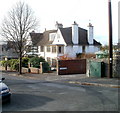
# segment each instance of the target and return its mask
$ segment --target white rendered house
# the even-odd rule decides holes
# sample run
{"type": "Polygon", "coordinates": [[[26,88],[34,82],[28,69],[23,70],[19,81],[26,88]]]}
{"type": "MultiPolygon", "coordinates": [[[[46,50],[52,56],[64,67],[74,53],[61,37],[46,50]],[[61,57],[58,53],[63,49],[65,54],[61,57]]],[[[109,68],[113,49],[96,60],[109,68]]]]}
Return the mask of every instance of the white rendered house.
{"type": "Polygon", "coordinates": [[[77,53],[94,53],[100,50],[100,48],[101,44],[94,39],[94,35],[93,30],[94,28],[90,22],[88,28],[90,29],[88,30],[84,29],[79,27],[77,23],[75,22],[74,23],[71,27],[63,28],[63,25],[58,23],[56,23],[57,30],[49,30],[42,32],[44,33],[39,33],[39,34],[34,32],[30,33],[31,39],[33,43],[36,42],[36,44],[32,44],[38,48],[38,56],[41,56],[44,57],[53,67],[56,63],[56,61],[59,56],[68,55],[68,57],[70,57],[75,58],[77,53]],[[37,36],[37,40],[36,38],[37,36]]]}

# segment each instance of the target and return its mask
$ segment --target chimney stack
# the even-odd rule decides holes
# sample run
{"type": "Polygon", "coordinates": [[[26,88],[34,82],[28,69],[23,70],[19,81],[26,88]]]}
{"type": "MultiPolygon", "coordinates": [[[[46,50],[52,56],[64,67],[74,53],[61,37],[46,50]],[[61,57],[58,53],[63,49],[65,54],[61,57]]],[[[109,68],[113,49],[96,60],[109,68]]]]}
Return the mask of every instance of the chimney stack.
{"type": "Polygon", "coordinates": [[[72,38],[73,44],[78,44],[79,43],[78,38],[79,37],[78,30],[78,25],[74,20],[74,24],[72,24],[72,38]]]}
{"type": "Polygon", "coordinates": [[[94,36],[93,31],[94,25],[93,27],[91,23],[89,23],[88,28],[89,28],[88,31],[88,43],[92,45],[93,43],[93,38],[94,36]]]}
{"type": "Polygon", "coordinates": [[[55,26],[57,29],[62,28],[63,28],[63,25],[60,23],[57,22],[57,20],[55,26]]]}

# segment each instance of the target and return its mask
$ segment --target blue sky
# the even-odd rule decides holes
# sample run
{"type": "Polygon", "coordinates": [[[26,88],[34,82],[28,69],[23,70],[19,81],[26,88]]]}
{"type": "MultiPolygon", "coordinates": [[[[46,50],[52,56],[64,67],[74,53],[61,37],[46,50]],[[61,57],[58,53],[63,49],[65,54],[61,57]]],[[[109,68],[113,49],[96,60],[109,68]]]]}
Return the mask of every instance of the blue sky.
{"type": "MultiPolygon", "coordinates": [[[[52,29],[56,28],[55,27],[55,22],[57,21],[63,24],[64,27],[69,27],[74,23],[72,22],[76,21],[80,27],[87,29],[87,24],[88,26],[89,21],[93,24],[94,28],[94,38],[98,41],[99,41],[103,44],[108,44],[108,0],[22,0],[20,1],[25,1],[33,10],[35,12],[35,16],[37,17],[40,22],[39,29],[36,31],[41,32],[43,32],[46,27],[47,30],[52,29]]],[[[113,42],[115,45],[118,41],[118,3],[120,0],[111,0],[112,4],[112,13],[113,19],[112,17],[113,23],[113,42]]],[[[4,17],[14,4],[21,0],[2,0],[0,4],[0,12],[1,10],[0,17],[0,24],[1,24],[4,17]]]]}

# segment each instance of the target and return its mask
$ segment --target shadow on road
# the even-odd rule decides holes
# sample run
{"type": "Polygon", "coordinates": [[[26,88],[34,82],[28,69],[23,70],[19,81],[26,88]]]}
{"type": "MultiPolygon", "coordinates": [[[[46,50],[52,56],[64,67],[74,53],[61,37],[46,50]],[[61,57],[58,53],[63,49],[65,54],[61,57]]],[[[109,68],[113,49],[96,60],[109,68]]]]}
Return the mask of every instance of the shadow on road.
{"type": "Polygon", "coordinates": [[[26,111],[27,110],[28,111],[30,109],[43,106],[44,105],[48,102],[53,101],[53,99],[43,96],[39,96],[30,94],[12,94],[11,102],[9,103],[4,103],[2,106],[2,111],[26,111]]]}

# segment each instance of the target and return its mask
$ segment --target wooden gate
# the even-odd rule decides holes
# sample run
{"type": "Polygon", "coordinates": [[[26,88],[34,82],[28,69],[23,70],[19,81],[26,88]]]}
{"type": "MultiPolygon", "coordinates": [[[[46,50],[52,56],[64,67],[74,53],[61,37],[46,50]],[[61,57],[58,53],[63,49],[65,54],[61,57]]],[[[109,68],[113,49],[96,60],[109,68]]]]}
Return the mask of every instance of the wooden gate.
{"type": "Polygon", "coordinates": [[[58,68],[57,69],[58,75],[74,74],[86,74],[86,59],[81,59],[79,60],[59,60],[58,63],[58,68]]]}

